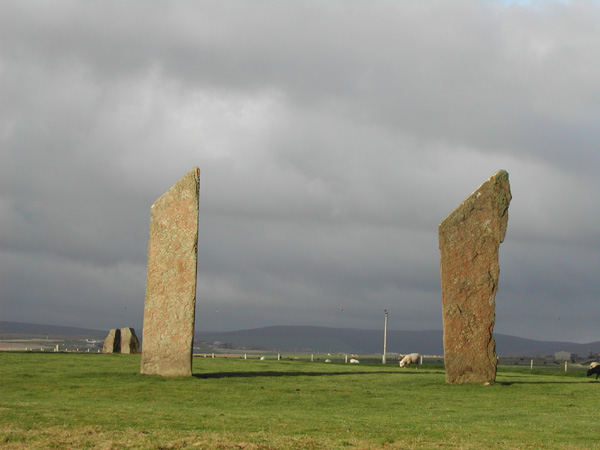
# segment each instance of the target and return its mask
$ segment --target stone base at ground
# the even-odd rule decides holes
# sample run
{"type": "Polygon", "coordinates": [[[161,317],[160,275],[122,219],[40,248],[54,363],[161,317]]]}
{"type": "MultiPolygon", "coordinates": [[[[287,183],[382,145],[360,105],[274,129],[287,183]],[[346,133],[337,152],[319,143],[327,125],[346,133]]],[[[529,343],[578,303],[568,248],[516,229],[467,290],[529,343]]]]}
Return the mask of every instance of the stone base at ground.
{"type": "Polygon", "coordinates": [[[494,381],[497,369],[497,360],[493,330],[495,318],[495,297],[498,286],[499,270],[498,257],[499,245],[504,239],[507,227],[508,211],[511,195],[507,171],[499,171],[489,179],[439,225],[439,243],[441,254],[441,272],[446,379],[448,383],[485,383],[494,381]]]}

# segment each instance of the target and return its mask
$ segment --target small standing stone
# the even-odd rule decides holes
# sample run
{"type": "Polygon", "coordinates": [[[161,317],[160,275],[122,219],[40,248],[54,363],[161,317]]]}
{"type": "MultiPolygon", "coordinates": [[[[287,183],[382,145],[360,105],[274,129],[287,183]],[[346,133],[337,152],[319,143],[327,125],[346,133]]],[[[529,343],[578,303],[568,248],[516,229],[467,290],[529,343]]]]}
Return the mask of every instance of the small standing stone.
{"type": "Polygon", "coordinates": [[[491,177],[439,225],[439,244],[441,252],[441,273],[446,381],[450,383],[489,383],[495,380],[497,369],[497,356],[495,352],[495,341],[492,334],[495,320],[495,296],[497,291],[499,274],[498,252],[500,243],[504,240],[508,218],[508,211],[511,195],[507,171],[501,170],[491,177]]]}
{"type": "Polygon", "coordinates": [[[126,328],[120,328],[121,339],[120,348],[120,353],[125,354],[135,354],[139,353],[139,342],[134,329],[130,327],[126,328]]]}
{"type": "Polygon", "coordinates": [[[111,329],[108,335],[104,341],[102,352],[105,353],[119,353],[120,349],[120,345],[121,335],[120,329],[111,329]]]}
{"type": "Polygon", "coordinates": [[[199,183],[199,170],[196,166],[152,205],[151,211],[146,290],[142,345],[141,374],[151,374],[169,377],[192,375],[192,355],[195,313],[197,256],[199,183]]]}

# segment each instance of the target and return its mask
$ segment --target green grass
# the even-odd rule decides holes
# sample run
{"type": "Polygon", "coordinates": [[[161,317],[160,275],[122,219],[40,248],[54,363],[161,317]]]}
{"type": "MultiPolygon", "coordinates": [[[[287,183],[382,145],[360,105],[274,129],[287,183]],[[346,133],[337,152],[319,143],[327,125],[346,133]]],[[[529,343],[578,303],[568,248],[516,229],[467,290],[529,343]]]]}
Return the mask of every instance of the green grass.
{"type": "Polygon", "coordinates": [[[139,355],[1,353],[0,358],[0,448],[7,449],[399,449],[600,449],[597,443],[599,427],[596,400],[599,393],[600,383],[586,377],[583,369],[564,372],[501,367],[495,385],[446,385],[442,366],[426,366],[418,370],[399,368],[397,364],[373,365],[326,364],[322,362],[199,358],[194,361],[194,377],[173,379],[139,375],[139,355]]]}

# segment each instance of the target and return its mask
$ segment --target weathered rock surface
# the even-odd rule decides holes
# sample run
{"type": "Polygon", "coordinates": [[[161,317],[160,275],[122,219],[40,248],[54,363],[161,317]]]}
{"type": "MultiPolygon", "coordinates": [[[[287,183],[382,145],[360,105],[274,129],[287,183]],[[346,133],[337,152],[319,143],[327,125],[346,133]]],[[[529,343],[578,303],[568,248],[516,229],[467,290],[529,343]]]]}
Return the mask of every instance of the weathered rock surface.
{"type": "Polygon", "coordinates": [[[188,173],[152,205],[151,211],[147,274],[141,366],[141,374],[153,374],[168,377],[192,375],[192,356],[195,313],[199,186],[199,171],[197,167],[188,173]]]}
{"type": "Polygon", "coordinates": [[[501,170],[491,177],[439,225],[439,245],[441,253],[441,273],[446,381],[450,383],[480,383],[493,382],[496,376],[497,362],[493,332],[495,317],[495,296],[497,291],[499,274],[498,252],[500,243],[504,240],[508,218],[508,211],[511,195],[507,171],[501,170]]]}
{"type": "Polygon", "coordinates": [[[120,347],[120,353],[125,354],[135,354],[139,353],[139,341],[137,337],[133,328],[130,327],[126,328],[121,328],[120,331],[121,338],[120,347]]]}
{"type": "Polygon", "coordinates": [[[105,339],[103,344],[102,353],[119,353],[120,349],[120,329],[110,329],[109,333],[105,339]]]}

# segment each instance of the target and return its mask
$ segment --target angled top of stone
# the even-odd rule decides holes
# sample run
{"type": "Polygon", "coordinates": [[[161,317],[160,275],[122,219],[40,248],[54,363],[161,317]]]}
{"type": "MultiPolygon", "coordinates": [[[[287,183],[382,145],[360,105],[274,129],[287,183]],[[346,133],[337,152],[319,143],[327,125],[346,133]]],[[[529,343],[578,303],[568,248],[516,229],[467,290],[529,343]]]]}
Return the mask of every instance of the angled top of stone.
{"type": "Polygon", "coordinates": [[[477,209],[488,209],[497,211],[501,220],[488,222],[481,224],[482,228],[491,227],[495,225],[497,229],[489,228],[490,234],[497,234],[502,242],[506,232],[508,216],[507,212],[509,204],[512,198],[510,190],[508,171],[503,170],[499,170],[487,180],[474,192],[455,209],[439,226],[440,229],[446,229],[463,223],[465,219],[477,209]]]}
{"type": "Polygon", "coordinates": [[[198,194],[200,172],[199,167],[195,167],[185,175],[167,191],[155,201],[151,208],[154,208],[159,205],[168,201],[170,202],[173,197],[181,199],[192,198],[196,198],[198,194]]]}

